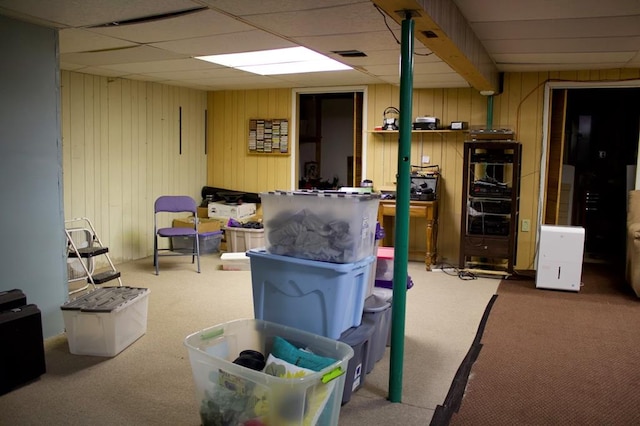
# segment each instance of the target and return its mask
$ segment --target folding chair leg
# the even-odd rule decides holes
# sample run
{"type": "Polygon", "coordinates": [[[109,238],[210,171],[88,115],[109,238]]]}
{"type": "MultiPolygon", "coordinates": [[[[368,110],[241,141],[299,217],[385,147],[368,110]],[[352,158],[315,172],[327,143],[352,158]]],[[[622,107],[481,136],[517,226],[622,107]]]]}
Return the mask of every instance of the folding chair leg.
{"type": "Polygon", "coordinates": [[[154,258],[155,274],[158,275],[159,275],[159,267],[158,262],[159,264],[158,247],[158,239],[156,234],[154,237],[154,258]]]}

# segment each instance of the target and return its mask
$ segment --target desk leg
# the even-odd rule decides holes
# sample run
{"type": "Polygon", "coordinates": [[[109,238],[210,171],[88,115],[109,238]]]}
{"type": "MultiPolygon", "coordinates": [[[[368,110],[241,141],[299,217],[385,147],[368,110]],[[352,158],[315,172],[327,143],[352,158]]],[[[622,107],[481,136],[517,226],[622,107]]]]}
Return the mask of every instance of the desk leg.
{"type": "Polygon", "coordinates": [[[435,256],[433,244],[433,236],[434,231],[433,226],[434,224],[432,220],[427,220],[426,229],[426,244],[425,263],[427,271],[431,271],[431,265],[433,262],[435,256]]]}

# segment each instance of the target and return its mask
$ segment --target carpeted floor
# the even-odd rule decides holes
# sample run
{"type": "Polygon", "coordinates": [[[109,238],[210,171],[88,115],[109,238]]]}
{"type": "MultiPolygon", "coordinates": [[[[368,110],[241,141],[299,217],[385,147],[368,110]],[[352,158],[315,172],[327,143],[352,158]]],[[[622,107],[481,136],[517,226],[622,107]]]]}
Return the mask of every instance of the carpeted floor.
{"type": "Polygon", "coordinates": [[[578,293],[536,289],[534,280],[515,281],[509,280],[500,282],[497,298],[491,310],[481,341],[482,348],[471,371],[466,391],[458,412],[451,419],[450,425],[623,425],[640,424],[640,303],[621,277],[611,273],[611,268],[602,264],[586,264],[583,274],[583,287],[578,293]]]}
{"type": "MultiPolygon", "coordinates": [[[[247,271],[221,271],[219,256],[209,255],[204,257],[200,275],[185,257],[162,259],[160,276],[154,276],[151,258],[119,265],[125,285],[150,288],[147,333],[115,357],[109,358],[69,354],[67,337],[63,334],[45,341],[47,372],[37,380],[0,397],[0,425],[196,425],[200,424],[191,367],[183,341],[186,336],[201,329],[236,319],[253,317],[251,273],[247,271]]],[[[392,403],[387,400],[389,376],[389,348],[366,379],[362,388],[353,394],[350,401],[341,408],[339,424],[343,426],[400,424],[422,426],[429,423],[436,407],[444,401],[456,371],[472,343],[487,303],[495,293],[499,280],[486,278],[466,281],[442,272],[426,272],[422,263],[410,262],[409,273],[414,283],[407,296],[402,403],[392,403]]]]}

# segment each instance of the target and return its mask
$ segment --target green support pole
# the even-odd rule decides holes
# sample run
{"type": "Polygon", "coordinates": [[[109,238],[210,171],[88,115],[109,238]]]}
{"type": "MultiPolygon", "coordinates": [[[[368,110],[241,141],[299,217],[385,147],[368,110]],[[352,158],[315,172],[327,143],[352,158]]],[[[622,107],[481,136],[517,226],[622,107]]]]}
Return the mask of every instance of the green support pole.
{"type": "Polygon", "coordinates": [[[414,22],[409,11],[402,23],[401,56],[400,91],[399,141],[397,175],[394,254],[393,299],[389,389],[389,401],[394,402],[401,402],[403,373],[405,324],[406,307],[409,225],[411,153],[412,118],[413,70],[413,42],[414,22]]]}
{"type": "Polygon", "coordinates": [[[487,124],[486,126],[488,130],[492,129],[493,127],[493,95],[489,95],[487,101],[487,124]]]}

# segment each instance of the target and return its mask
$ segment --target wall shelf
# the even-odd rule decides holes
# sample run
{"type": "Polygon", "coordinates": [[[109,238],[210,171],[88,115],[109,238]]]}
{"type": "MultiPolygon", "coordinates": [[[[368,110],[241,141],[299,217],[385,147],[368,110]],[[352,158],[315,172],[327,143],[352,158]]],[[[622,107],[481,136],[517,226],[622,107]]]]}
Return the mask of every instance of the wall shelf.
{"type": "MultiPolygon", "coordinates": [[[[457,130],[443,129],[439,129],[437,130],[412,130],[412,133],[468,133],[468,130],[457,130]]],[[[379,134],[390,134],[399,133],[399,131],[397,130],[371,130],[373,131],[368,131],[368,133],[379,134]]]]}

